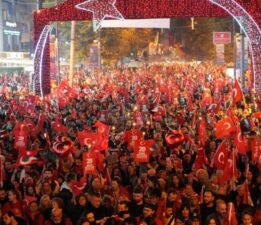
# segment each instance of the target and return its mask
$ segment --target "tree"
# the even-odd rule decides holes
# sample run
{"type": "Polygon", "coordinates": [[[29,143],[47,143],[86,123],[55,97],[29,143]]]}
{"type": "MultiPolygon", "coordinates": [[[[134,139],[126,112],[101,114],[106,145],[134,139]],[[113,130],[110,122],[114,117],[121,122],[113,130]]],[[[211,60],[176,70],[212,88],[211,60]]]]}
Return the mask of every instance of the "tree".
{"type": "MultiPolygon", "coordinates": [[[[213,43],[213,31],[232,31],[232,20],[229,16],[225,18],[195,18],[196,23],[194,31],[191,28],[191,23],[190,19],[175,19],[174,24],[172,21],[174,33],[176,33],[176,40],[184,44],[185,49],[187,53],[187,59],[210,60],[214,60],[216,56],[215,50],[215,46],[213,43]]],[[[233,52],[232,45],[225,45],[225,58],[226,62],[231,62],[233,57],[233,52]]]]}
{"type": "Polygon", "coordinates": [[[136,28],[129,29],[113,28],[105,29],[101,30],[101,47],[102,45],[101,53],[103,60],[106,64],[115,64],[117,61],[129,56],[132,53],[136,54],[143,49],[148,47],[149,43],[154,40],[156,33],[156,29],[134,29],[136,28]]]}

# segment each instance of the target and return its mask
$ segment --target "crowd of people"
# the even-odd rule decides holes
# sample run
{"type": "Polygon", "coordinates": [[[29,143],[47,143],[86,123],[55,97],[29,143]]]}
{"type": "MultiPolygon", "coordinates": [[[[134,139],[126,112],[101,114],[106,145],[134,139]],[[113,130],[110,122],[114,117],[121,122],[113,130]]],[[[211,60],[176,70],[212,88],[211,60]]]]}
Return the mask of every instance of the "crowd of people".
{"type": "Polygon", "coordinates": [[[98,71],[90,75],[81,74],[77,78],[77,82],[71,88],[65,80],[49,95],[41,98],[30,93],[27,88],[26,78],[5,75],[1,75],[0,117],[0,224],[10,225],[23,224],[34,225],[69,224],[82,225],[208,225],[259,225],[261,220],[261,183],[260,136],[261,122],[260,109],[255,94],[249,82],[243,92],[237,82],[227,76],[225,67],[204,63],[184,64],[156,65],[133,69],[98,71]]]}

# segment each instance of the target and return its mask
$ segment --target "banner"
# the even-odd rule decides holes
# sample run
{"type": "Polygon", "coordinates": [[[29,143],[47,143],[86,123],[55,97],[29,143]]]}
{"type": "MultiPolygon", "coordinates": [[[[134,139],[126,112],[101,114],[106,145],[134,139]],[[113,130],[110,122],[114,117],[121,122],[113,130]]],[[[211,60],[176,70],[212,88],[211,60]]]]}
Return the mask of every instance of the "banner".
{"type": "Polygon", "coordinates": [[[149,162],[150,154],[150,149],[154,142],[154,140],[139,140],[134,147],[134,161],[137,162],[144,163],[149,162]]]}
{"type": "Polygon", "coordinates": [[[136,146],[134,152],[134,158],[135,162],[145,163],[149,162],[149,150],[150,149],[146,148],[145,143],[138,143],[140,144],[136,146]]]}
{"type": "Polygon", "coordinates": [[[82,161],[83,169],[83,173],[86,174],[94,174],[96,171],[96,158],[94,153],[84,152],[83,155],[83,163],[82,161]]]}
{"type": "Polygon", "coordinates": [[[101,27],[104,28],[144,28],[150,28],[169,29],[170,27],[170,19],[158,18],[160,19],[133,19],[115,20],[103,20],[101,23],[101,27]]]}

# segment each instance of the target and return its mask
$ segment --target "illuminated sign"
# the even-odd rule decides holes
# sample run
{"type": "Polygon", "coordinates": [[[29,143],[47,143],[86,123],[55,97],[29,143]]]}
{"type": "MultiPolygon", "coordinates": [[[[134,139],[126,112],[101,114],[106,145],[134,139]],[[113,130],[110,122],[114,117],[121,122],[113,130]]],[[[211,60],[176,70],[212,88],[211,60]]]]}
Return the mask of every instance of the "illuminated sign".
{"type": "Polygon", "coordinates": [[[21,32],[19,31],[5,30],[4,29],[4,34],[7,35],[20,36],[21,32]]]}
{"type": "Polygon", "coordinates": [[[17,27],[17,26],[16,22],[10,22],[6,21],[5,23],[6,27],[13,27],[11,28],[17,27]]]}

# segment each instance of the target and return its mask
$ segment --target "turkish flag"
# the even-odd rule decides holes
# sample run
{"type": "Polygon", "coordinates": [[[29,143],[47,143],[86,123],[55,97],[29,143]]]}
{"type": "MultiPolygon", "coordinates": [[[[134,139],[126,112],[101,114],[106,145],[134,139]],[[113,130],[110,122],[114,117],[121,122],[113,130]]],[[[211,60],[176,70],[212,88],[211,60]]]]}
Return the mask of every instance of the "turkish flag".
{"type": "Polygon", "coordinates": [[[188,110],[193,110],[195,107],[193,101],[192,102],[192,97],[190,97],[188,98],[188,102],[187,106],[188,110]]]}
{"type": "Polygon", "coordinates": [[[108,126],[105,124],[99,121],[97,121],[94,126],[95,127],[99,128],[98,129],[98,133],[105,137],[108,137],[109,133],[109,126],[108,126]]]}
{"type": "Polygon", "coordinates": [[[180,129],[178,130],[173,130],[171,129],[166,133],[165,138],[166,142],[169,147],[174,148],[178,147],[183,142],[185,137],[184,136],[184,135],[180,129]]]}
{"type": "Polygon", "coordinates": [[[99,151],[102,151],[107,149],[108,147],[109,129],[109,126],[108,126],[105,124],[99,121],[94,125],[94,126],[98,128],[97,131],[98,137],[98,141],[96,147],[99,151]]]}
{"type": "Polygon", "coordinates": [[[12,131],[13,135],[15,135],[19,133],[20,131],[21,126],[25,126],[25,123],[20,121],[21,122],[16,123],[12,131]]]}
{"type": "Polygon", "coordinates": [[[136,143],[137,142],[141,139],[142,135],[142,132],[141,131],[136,129],[131,129],[133,130],[126,131],[123,137],[124,141],[128,143],[128,147],[131,148],[129,147],[134,147],[136,143]]]}
{"type": "Polygon", "coordinates": [[[154,109],[152,109],[153,114],[154,112],[154,116],[156,116],[165,117],[166,115],[166,111],[165,107],[161,105],[157,105],[154,109]]]}
{"type": "Polygon", "coordinates": [[[25,124],[23,123],[19,123],[19,132],[15,126],[13,133],[14,131],[15,133],[15,137],[14,148],[17,149],[25,149],[27,144],[27,128],[25,124]]]}
{"type": "Polygon", "coordinates": [[[68,130],[68,128],[60,123],[54,122],[54,120],[51,124],[52,129],[57,132],[62,132],[66,133],[68,130]]]}
{"type": "Polygon", "coordinates": [[[36,126],[33,121],[29,118],[26,118],[24,121],[26,124],[28,128],[30,136],[34,138],[35,138],[37,134],[36,130],[36,126]]]}
{"type": "Polygon", "coordinates": [[[69,155],[71,153],[75,151],[75,149],[73,145],[73,143],[70,139],[66,137],[62,137],[63,140],[54,142],[52,148],[53,152],[57,154],[57,155],[61,157],[65,157],[69,155]]]}
{"type": "Polygon", "coordinates": [[[45,117],[44,113],[40,113],[37,125],[37,132],[38,134],[41,130],[42,132],[42,130],[44,126],[45,117]]]}
{"type": "Polygon", "coordinates": [[[236,134],[234,138],[234,142],[236,147],[238,151],[238,153],[243,154],[241,155],[246,155],[246,154],[248,147],[248,143],[246,138],[242,135],[241,131],[240,126],[237,126],[237,130],[236,134]]]}
{"type": "Polygon", "coordinates": [[[223,178],[222,176],[221,182],[223,182],[224,183],[232,178],[235,178],[235,180],[238,176],[238,172],[236,164],[237,158],[236,152],[233,149],[231,153],[230,151],[230,154],[229,159],[228,159],[224,169],[223,178]]]}
{"type": "Polygon", "coordinates": [[[68,95],[69,91],[70,93],[72,88],[69,86],[69,85],[68,81],[64,80],[62,80],[58,88],[57,87],[57,91],[59,94],[63,94],[68,95]]]}
{"type": "Polygon", "coordinates": [[[99,121],[97,121],[94,126],[98,128],[99,140],[99,145],[98,149],[101,151],[106,150],[108,147],[109,128],[110,127],[105,124],[99,121]]]}
{"type": "Polygon", "coordinates": [[[99,140],[99,134],[91,132],[83,131],[78,131],[77,133],[79,141],[81,146],[89,146],[89,149],[92,150],[96,145],[99,140]]]}
{"type": "Polygon", "coordinates": [[[154,142],[153,140],[140,140],[135,144],[134,149],[134,158],[135,162],[137,162],[144,163],[149,162],[150,152],[150,148],[154,142]]]}
{"type": "Polygon", "coordinates": [[[59,108],[64,108],[68,106],[69,102],[68,96],[61,96],[63,97],[59,97],[58,100],[58,104],[59,108]]]}
{"type": "Polygon", "coordinates": [[[40,163],[42,163],[42,161],[38,160],[40,159],[36,157],[38,153],[38,151],[32,151],[23,149],[19,151],[19,154],[18,159],[16,163],[16,165],[17,167],[22,166],[30,165],[40,163]]]}
{"type": "Polygon", "coordinates": [[[231,133],[232,132],[235,130],[233,122],[231,118],[229,117],[226,118],[221,120],[217,122],[215,127],[216,129],[216,136],[218,139],[222,139],[221,138],[229,136],[231,133]]]}
{"type": "Polygon", "coordinates": [[[200,120],[198,128],[199,139],[201,146],[204,146],[206,141],[207,141],[207,137],[208,139],[207,135],[206,124],[205,120],[201,119],[203,120],[200,120]]]}
{"type": "Polygon", "coordinates": [[[261,157],[261,139],[253,139],[255,140],[251,140],[251,147],[252,157],[252,161],[257,162],[258,162],[260,157],[261,157]]]}
{"type": "Polygon", "coordinates": [[[224,170],[225,167],[227,162],[230,150],[230,147],[228,142],[224,140],[218,147],[215,153],[213,158],[212,163],[215,168],[224,170]]]}
{"type": "Polygon", "coordinates": [[[83,174],[94,174],[96,171],[96,156],[94,152],[84,152],[83,155],[83,160],[82,164],[83,168],[83,174]]]}
{"type": "Polygon", "coordinates": [[[33,101],[30,96],[30,99],[28,96],[27,98],[23,100],[24,101],[20,103],[21,109],[23,111],[25,111],[25,113],[30,113],[30,114],[34,112],[35,107],[34,100],[33,101]]]}
{"type": "Polygon", "coordinates": [[[233,109],[235,107],[230,106],[227,110],[226,114],[227,114],[228,117],[230,117],[234,125],[235,124],[239,122],[239,121],[238,117],[235,115],[233,109]]]}
{"type": "Polygon", "coordinates": [[[81,179],[78,181],[79,180],[74,180],[71,182],[71,186],[72,192],[76,195],[74,196],[78,196],[82,193],[83,193],[84,188],[86,187],[87,183],[86,175],[83,175],[81,179]]]}
{"type": "Polygon", "coordinates": [[[243,96],[244,98],[242,90],[238,81],[236,80],[235,84],[234,85],[232,95],[233,93],[233,103],[236,103],[243,100],[243,96]]]}
{"type": "Polygon", "coordinates": [[[261,111],[259,111],[254,113],[253,112],[252,117],[254,117],[260,119],[261,119],[261,111]]]}
{"type": "Polygon", "coordinates": [[[228,205],[228,210],[226,218],[224,220],[222,225],[238,225],[238,222],[236,216],[234,205],[232,202],[229,202],[228,205]]]}
{"type": "Polygon", "coordinates": [[[220,104],[221,104],[219,101],[218,103],[214,103],[209,105],[207,108],[207,112],[212,113],[217,113],[218,112],[220,108],[220,104]]]}
{"type": "Polygon", "coordinates": [[[196,170],[201,169],[205,166],[203,165],[208,165],[209,163],[208,159],[203,148],[200,148],[197,153],[197,155],[195,161],[193,165],[193,170],[198,171],[196,170]]]}

